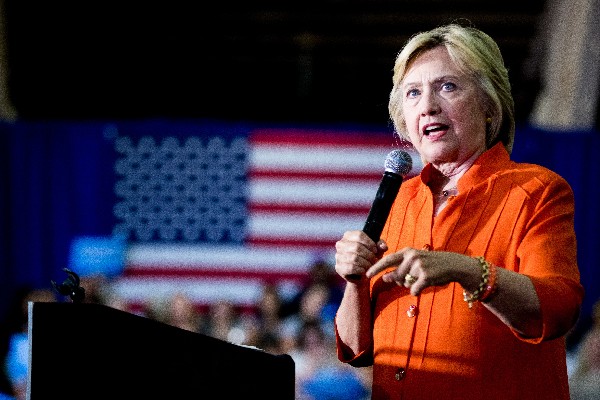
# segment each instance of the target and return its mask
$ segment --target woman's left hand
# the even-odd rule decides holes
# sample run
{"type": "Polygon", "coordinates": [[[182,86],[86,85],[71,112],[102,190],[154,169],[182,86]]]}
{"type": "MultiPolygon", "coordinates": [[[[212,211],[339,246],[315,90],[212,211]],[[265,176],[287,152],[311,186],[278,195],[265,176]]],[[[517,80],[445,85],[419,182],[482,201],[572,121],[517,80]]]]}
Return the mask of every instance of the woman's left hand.
{"type": "Polygon", "coordinates": [[[396,268],[384,274],[382,278],[384,282],[394,282],[398,285],[404,286],[410,289],[412,295],[418,296],[426,287],[444,285],[454,281],[458,282],[465,288],[476,289],[481,278],[481,269],[479,265],[479,261],[474,258],[457,253],[437,251],[421,250],[407,247],[397,252],[387,255],[377,262],[366,272],[366,276],[370,278],[382,271],[395,266],[396,268]]]}

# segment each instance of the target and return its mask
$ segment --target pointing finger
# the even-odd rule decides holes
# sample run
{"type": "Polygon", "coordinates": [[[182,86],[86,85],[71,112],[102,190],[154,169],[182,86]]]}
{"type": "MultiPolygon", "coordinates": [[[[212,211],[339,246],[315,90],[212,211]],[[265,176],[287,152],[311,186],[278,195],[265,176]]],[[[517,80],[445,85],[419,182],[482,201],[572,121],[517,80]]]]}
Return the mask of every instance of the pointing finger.
{"type": "Polygon", "coordinates": [[[384,257],[377,262],[366,271],[366,277],[370,278],[382,271],[392,266],[397,266],[402,262],[403,258],[403,253],[394,253],[384,257]]]}

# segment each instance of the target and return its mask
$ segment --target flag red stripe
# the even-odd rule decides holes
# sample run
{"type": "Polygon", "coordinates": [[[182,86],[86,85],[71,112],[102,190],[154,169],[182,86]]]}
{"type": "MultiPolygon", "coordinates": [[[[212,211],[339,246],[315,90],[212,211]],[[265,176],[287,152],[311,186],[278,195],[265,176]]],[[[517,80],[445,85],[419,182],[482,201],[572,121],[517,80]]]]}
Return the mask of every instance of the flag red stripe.
{"type": "Polygon", "coordinates": [[[300,212],[321,215],[325,214],[332,215],[341,215],[345,217],[360,216],[366,216],[371,208],[358,205],[337,205],[333,204],[323,205],[284,204],[266,203],[251,203],[248,208],[249,212],[253,214],[260,212],[278,213],[285,214],[296,212],[300,212]]]}
{"type": "Polygon", "coordinates": [[[248,237],[247,242],[252,245],[263,246],[287,246],[299,248],[305,248],[309,250],[334,251],[336,240],[315,240],[287,238],[278,238],[252,237],[248,237]]]}
{"type": "Polygon", "coordinates": [[[310,148],[314,146],[324,147],[328,146],[365,147],[395,147],[401,141],[391,132],[387,135],[383,135],[380,130],[371,134],[365,131],[356,132],[348,131],[343,132],[320,129],[259,129],[252,132],[250,136],[250,140],[253,145],[262,144],[270,144],[283,145],[287,144],[300,145],[304,145],[310,148]]]}
{"type": "Polygon", "coordinates": [[[329,180],[333,179],[340,180],[350,180],[355,181],[360,180],[364,180],[377,182],[382,178],[383,170],[379,173],[367,172],[369,171],[363,173],[354,171],[352,172],[345,172],[321,170],[313,172],[309,171],[285,170],[287,171],[279,170],[253,169],[249,171],[248,176],[250,179],[263,178],[268,178],[272,180],[288,180],[292,179],[311,180],[329,180]]]}

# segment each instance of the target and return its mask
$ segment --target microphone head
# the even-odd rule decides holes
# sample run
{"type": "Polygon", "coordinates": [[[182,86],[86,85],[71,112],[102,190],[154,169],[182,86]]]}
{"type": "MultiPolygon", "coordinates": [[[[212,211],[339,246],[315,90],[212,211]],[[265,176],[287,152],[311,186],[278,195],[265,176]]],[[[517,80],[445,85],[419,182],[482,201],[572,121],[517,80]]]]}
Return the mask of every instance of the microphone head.
{"type": "Polygon", "coordinates": [[[385,160],[385,170],[402,176],[403,177],[407,175],[411,171],[412,167],[412,159],[409,153],[401,150],[395,149],[388,154],[385,160]]]}

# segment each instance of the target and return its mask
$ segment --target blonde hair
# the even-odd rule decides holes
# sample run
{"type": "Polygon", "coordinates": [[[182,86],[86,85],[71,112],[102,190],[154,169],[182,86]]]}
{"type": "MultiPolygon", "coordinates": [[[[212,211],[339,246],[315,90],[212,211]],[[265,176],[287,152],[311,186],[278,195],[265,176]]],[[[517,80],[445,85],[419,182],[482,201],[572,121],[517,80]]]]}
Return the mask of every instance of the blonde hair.
{"type": "Polygon", "coordinates": [[[500,141],[511,154],[515,133],[514,105],[508,73],[498,46],[491,37],[478,29],[457,24],[450,24],[414,35],[405,45],[397,56],[394,67],[393,84],[388,106],[389,113],[397,133],[408,139],[406,131],[406,123],[402,110],[402,103],[404,98],[401,85],[405,75],[412,61],[416,59],[421,53],[439,46],[445,47],[451,58],[463,72],[474,78],[480,89],[482,95],[487,116],[492,121],[487,123],[486,143],[488,149],[500,141]]]}

